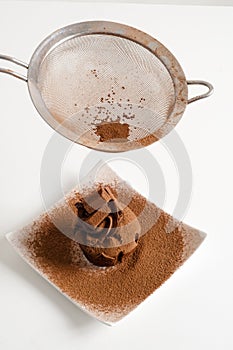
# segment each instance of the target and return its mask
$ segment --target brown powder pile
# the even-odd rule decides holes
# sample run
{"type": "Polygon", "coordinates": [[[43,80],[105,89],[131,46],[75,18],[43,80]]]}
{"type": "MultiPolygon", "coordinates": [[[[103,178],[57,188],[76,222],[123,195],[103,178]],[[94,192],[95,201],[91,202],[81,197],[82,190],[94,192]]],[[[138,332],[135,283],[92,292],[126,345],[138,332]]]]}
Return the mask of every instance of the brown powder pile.
{"type": "MultiPolygon", "coordinates": [[[[40,271],[65,294],[95,316],[104,322],[115,322],[119,320],[132,310],[166,281],[191,253],[196,249],[203,239],[198,231],[184,224],[179,224],[171,233],[167,233],[166,224],[176,221],[172,217],[162,211],[143,197],[130,189],[132,198],[128,206],[139,219],[141,227],[145,227],[157,217],[157,221],[148,232],[140,237],[136,248],[133,253],[125,257],[123,261],[115,266],[109,267],[98,267],[90,263],[84,256],[78,243],[64,236],[54,225],[47,214],[27,229],[27,235],[24,230],[22,236],[17,236],[21,249],[33,265],[40,271]]],[[[83,197],[75,191],[69,199],[69,205],[76,211],[75,204],[83,197]]],[[[127,190],[123,187],[119,189],[122,198],[127,195],[127,190]]],[[[52,215],[60,215],[55,208],[52,215]]]]}
{"type": "Polygon", "coordinates": [[[112,140],[116,142],[117,140],[122,142],[123,138],[126,141],[129,135],[129,126],[127,123],[113,122],[104,122],[97,125],[95,131],[96,135],[100,137],[100,142],[105,142],[110,141],[112,140]]]}

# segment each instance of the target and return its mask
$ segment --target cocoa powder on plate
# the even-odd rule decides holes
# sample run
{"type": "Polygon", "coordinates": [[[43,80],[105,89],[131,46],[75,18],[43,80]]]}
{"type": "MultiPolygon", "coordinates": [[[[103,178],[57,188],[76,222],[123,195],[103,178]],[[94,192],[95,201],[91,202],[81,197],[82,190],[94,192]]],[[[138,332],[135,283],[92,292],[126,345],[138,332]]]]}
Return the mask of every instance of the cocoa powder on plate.
{"type": "MultiPolygon", "coordinates": [[[[203,240],[198,231],[184,224],[179,224],[170,216],[134,191],[128,206],[139,219],[141,227],[148,225],[148,221],[158,219],[148,232],[140,237],[136,249],[119,264],[109,267],[99,267],[92,264],[86,259],[78,243],[67,237],[56,228],[52,222],[50,217],[47,213],[34,225],[32,230],[27,235],[22,237],[20,243],[27,252],[33,265],[64,293],[74,301],[80,304],[88,311],[104,322],[116,322],[137,306],[141,302],[165,282],[174,272],[191,254],[203,240]],[[167,233],[166,226],[170,222],[176,223],[172,232],[167,233]]],[[[69,204],[75,212],[75,203],[83,197],[76,191],[69,200],[69,204]]],[[[126,190],[122,188],[122,199],[126,194],[126,190]]],[[[58,209],[54,209],[54,216],[58,209]]]]}

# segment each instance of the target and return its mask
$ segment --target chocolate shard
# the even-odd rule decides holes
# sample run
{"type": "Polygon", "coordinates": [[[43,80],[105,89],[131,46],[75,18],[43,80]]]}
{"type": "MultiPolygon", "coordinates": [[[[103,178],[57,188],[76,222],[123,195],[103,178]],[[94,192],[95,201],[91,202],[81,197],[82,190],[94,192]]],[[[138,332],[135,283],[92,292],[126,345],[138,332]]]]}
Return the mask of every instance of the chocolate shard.
{"type": "Polygon", "coordinates": [[[109,186],[105,186],[107,187],[102,187],[97,191],[95,191],[85,197],[83,201],[83,205],[85,209],[89,214],[93,212],[94,211],[98,210],[107,203],[116,199],[112,192],[109,186]]]}
{"type": "Polygon", "coordinates": [[[114,221],[113,226],[116,227],[119,223],[123,216],[123,212],[124,206],[116,199],[110,202],[109,201],[109,206],[111,210],[111,214],[112,212],[114,215],[114,221]]]}
{"type": "Polygon", "coordinates": [[[113,201],[116,199],[110,187],[108,186],[103,187],[105,188],[100,188],[98,192],[103,199],[104,200],[108,203],[108,202],[113,201]]]}
{"type": "Polygon", "coordinates": [[[96,211],[88,217],[85,221],[89,224],[91,225],[95,228],[99,226],[108,216],[110,214],[110,210],[108,206],[106,205],[100,208],[102,209],[96,211]]]}
{"type": "Polygon", "coordinates": [[[83,218],[88,217],[88,212],[86,211],[82,202],[78,202],[75,204],[75,208],[76,207],[78,212],[78,216],[83,218]]]}

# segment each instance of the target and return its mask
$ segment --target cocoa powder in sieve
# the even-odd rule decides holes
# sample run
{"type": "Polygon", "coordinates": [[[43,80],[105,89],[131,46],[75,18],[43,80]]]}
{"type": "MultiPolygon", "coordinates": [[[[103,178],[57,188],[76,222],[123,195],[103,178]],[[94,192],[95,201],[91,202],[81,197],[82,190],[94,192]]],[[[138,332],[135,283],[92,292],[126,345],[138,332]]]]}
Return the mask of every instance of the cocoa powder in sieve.
{"type": "Polygon", "coordinates": [[[129,126],[127,123],[113,122],[104,122],[97,125],[95,131],[96,135],[100,137],[100,141],[103,142],[114,140],[115,141],[118,139],[122,141],[122,139],[127,139],[129,135],[129,126]]]}
{"type": "MultiPolygon", "coordinates": [[[[175,225],[173,232],[167,233],[166,226],[169,222],[175,222],[173,218],[135,192],[134,193],[128,206],[138,218],[141,226],[147,227],[149,221],[155,223],[148,232],[140,237],[136,249],[119,264],[109,267],[99,267],[92,264],[85,258],[78,243],[65,236],[53,224],[46,213],[21,240],[20,244],[30,257],[30,261],[53,283],[63,292],[73,300],[81,305],[88,311],[104,322],[116,322],[133,309],[171,276],[174,272],[191,254],[203,240],[198,231],[184,224],[175,225]],[[159,218],[155,222],[154,217],[159,218]]],[[[76,211],[75,204],[83,197],[76,191],[69,201],[69,205],[76,211]]],[[[127,191],[122,188],[122,197],[127,191]]],[[[58,209],[54,209],[55,216],[58,209]]]]}

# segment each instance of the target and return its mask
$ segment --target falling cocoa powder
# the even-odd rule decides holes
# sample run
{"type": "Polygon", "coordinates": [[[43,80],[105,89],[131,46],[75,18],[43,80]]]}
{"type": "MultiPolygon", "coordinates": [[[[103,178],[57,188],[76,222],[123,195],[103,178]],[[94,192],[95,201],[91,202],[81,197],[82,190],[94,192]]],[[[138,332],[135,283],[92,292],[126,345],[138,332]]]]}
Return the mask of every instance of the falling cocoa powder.
{"type": "MultiPolygon", "coordinates": [[[[92,264],[86,259],[78,243],[62,234],[54,225],[51,218],[62,217],[63,204],[59,211],[57,206],[48,213],[44,214],[40,219],[17,235],[18,242],[14,242],[20,249],[33,266],[37,269],[62,292],[87,311],[104,322],[115,322],[119,320],[132,310],[166,281],[175,271],[192,253],[202,241],[203,237],[199,231],[177,221],[133,190],[127,186],[118,186],[117,191],[118,196],[125,203],[129,193],[131,199],[128,206],[137,217],[142,228],[152,227],[146,233],[139,238],[137,247],[131,255],[126,256],[122,262],[113,267],[99,267],[92,264]],[[173,228],[169,234],[166,229],[168,224],[173,228]]],[[[73,211],[77,211],[75,205],[83,196],[76,191],[70,195],[68,202],[73,211]]]]}
{"type": "Polygon", "coordinates": [[[124,139],[126,141],[129,135],[129,126],[127,123],[113,122],[104,122],[97,125],[96,126],[95,131],[96,135],[100,137],[100,142],[105,142],[110,141],[112,140],[116,142],[117,140],[121,141],[124,139]]]}

